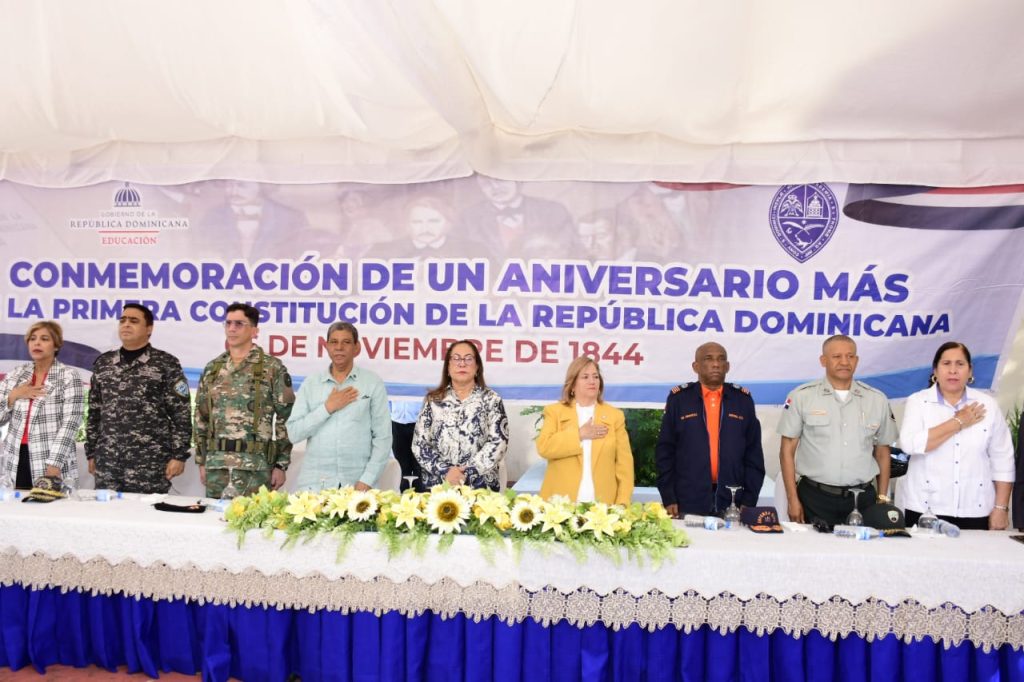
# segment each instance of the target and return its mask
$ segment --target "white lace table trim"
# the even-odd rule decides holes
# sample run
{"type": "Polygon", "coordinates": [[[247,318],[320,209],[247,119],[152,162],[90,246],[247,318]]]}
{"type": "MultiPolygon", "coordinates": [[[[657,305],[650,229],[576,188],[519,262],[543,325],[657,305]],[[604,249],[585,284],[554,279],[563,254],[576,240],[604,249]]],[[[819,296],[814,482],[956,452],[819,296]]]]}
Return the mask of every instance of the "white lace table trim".
{"type": "Polygon", "coordinates": [[[620,588],[604,596],[585,587],[565,593],[551,586],[532,591],[516,584],[499,588],[479,581],[466,587],[446,578],[430,583],[414,576],[398,583],[381,577],[366,581],[354,577],[328,578],[317,574],[300,577],[287,573],[267,575],[251,568],[237,574],[224,570],[202,570],[191,565],[174,568],[160,561],[143,567],[131,561],[114,564],[98,559],[81,562],[70,555],[55,559],[39,554],[24,556],[9,550],[0,554],[0,584],[19,584],[36,589],[52,587],[108,595],[118,593],[157,600],[185,599],[205,603],[348,612],[398,612],[404,615],[418,615],[428,611],[448,618],[460,613],[476,621],[495,616],[505,623],[519,623],[528,617],[546,626],[563,620],[577,627],[601,622],[617,631],[635,623],[650,631],[671,626],[689,633],[705,624],[724,634],[743,628],[759,635],[779,631],[798,638],[815,630],[832,640],[853,634],[870,642],[892,634],[907,643],[928,637],[947,648],[968,641],[988,652],[1006,644],[1019,651],[1024,645],[1024,613],[1006,614],[988,605],[971,613],[949,602],[930,609],[912,598],[893,605],[871,597],[857,604],[837,595],[819,604],[800,594],[782,599],[762,593],[744,600],[728,592],[705,596],[691,590],[673,598],[655,589],[637,597],[620,588]]]}

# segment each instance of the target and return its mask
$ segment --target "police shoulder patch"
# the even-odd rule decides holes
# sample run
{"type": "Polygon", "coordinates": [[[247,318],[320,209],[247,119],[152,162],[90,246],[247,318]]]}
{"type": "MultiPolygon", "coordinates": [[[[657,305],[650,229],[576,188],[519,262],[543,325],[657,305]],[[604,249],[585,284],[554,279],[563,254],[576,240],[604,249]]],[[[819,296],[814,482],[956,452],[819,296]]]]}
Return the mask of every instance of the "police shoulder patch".
{"type": "Polygon", "coordinates": [[[177,382],[174,386],[174,392],[183,397],[189,396],[189,388],[187,382],[183,379],[177,382]]]}
{"type": "Polygon", "coordinates": [[[884,393],[878,389],[870,385],[859,380],[854,380],[857,385],[863,389],[871,392],[881,394],[884,398],[884,393]]]}
{"type": "Polygon", "coordinates": [[[750,395],[750,391],[746,388],[741,385],[734,383],[732,384],[731,384],[733,388],[747,395],[750,395]]]}

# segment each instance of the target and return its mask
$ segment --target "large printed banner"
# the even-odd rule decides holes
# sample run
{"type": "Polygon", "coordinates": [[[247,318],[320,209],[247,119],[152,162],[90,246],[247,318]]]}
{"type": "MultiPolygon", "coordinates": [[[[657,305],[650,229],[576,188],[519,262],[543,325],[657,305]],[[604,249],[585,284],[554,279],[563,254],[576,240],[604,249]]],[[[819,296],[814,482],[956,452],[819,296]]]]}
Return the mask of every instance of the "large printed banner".
{"type": "Polygon", "coordinates": [[[606,380],[606,398],[621,405],[661,405],[672,385],[693,379],[690,364],[698,344],[715,340],[728,348],[731,380],[749,387],[759,404],[780,404],[793,386],[822,375],[818,359],[823,338],[842,332],[856,339],[861,358],[858,376],[898,399],[925,385],[936,346],[951,339],[966,342],[974,354],[977,386],[992,387],[1020,319],[1024,268],[1024,187],[965,190],[824,184],[776,187],[568,182],[521,183],[476,177],[421,185],[270,185],[238,181],[210,181],[171,187],[110,183],[77,189],[45,189],[0,182],[0,373],[26,358],[22,334],[33,321],[55,318],[65,329],[63,360],[88,371],[97,353],[117,346],[116,322],[124,302],[144,301],[157,312],[153,344],[177,355],[194,383],[205,364],[223,349],[224,310],[232,301],[252,302],[262,313],[258,342],[284,360],[297,381],[328,364],[323,335],[333,321],[351,321],[363,335],[359,363],[383,375],[392,395],[420,396],[439,381],[445,348],[456,339],[473,339],[482,349],[488,382],[507,398],[543,402],[558,396],[568,362],[580,353],[599,357],[606,380]]]}

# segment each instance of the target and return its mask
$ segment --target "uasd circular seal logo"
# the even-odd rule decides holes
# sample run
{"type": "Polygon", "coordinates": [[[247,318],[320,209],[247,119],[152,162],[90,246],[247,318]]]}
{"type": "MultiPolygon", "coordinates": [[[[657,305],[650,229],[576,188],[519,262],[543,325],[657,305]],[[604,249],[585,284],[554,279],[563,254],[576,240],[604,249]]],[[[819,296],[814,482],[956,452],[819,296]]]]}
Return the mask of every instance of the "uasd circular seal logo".
{"type": "Polygon", "coordinates": [[[835,195],[825,183],[782,186],[774,196],[770,207],[769,216],[772,231],[778,243],[788,254],[801,263],[808,261],[824,248],[834,235],[839,219],[838,203],[835,195]]]}

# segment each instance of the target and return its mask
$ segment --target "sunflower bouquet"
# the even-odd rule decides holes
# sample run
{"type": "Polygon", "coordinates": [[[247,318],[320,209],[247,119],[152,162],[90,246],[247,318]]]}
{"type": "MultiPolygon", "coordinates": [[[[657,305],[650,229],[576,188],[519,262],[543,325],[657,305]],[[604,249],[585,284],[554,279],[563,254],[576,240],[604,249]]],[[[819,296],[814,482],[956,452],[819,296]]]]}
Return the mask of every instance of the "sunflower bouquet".
{"type": "Polygon", "coordinates": [[[240,545],[249,531],[260,529],[269,537],[279,530],[285,534],[285,545],[329,534],[337,539],[339,561],[356,532],[376,531],[392,557],[408,551],[423,554],[434,535],[440,552],[450,548],[456,535],[472,535],[477,539],[485,556],[492,560],[496,551],[510,546],[518,557],[524,547],[544,550],[563,545],[582,562],[593,551],[620,563],[624,551],[631,560],[642,563],[647,558],[656,564],[670,557],[673,549],[689,545],[685,532],[674,527],[661,503],[636,503],[626,506],[597,503],[575,503],[563,496],[545,500],[533,494],[501,493],[460,486],[435,486],[430,492],[358,491],[351,487],[313,492],[283,493],[262,488],[252,496],[235,498],[224,513],[229,527],[237,533],[240,545]]]}

